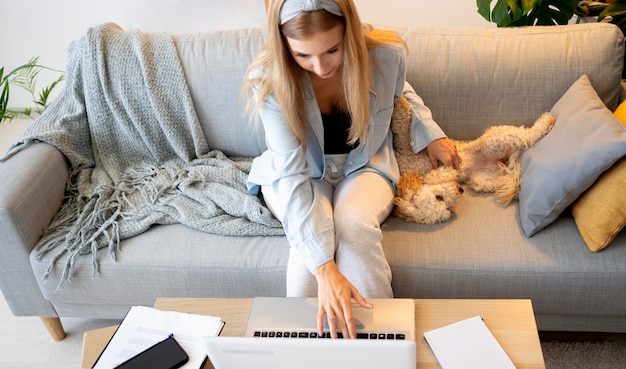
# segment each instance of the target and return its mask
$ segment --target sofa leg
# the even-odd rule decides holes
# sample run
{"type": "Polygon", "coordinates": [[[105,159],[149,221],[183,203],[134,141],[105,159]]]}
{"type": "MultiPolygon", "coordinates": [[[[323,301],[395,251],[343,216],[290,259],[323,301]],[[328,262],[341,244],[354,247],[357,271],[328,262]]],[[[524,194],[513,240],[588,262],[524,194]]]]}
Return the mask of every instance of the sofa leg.
{"type": "Polygon", "coordinates": [[[51,336],[54,341],[58,342],[62,340],[67,336],[62,325],[60,318],[56,317],[40,317],[40,318],[51,336]]]}

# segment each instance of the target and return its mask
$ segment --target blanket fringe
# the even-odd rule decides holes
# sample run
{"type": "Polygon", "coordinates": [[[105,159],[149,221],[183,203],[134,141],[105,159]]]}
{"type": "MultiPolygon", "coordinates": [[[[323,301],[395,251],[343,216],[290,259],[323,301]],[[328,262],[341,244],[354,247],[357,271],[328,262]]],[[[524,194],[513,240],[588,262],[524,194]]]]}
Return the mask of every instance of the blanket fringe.
{"type": "Polygon", "coordinates": [[[55,266],[65,256],[62,275],[58,288],[71,281],[77,259],[82,255],[91,254],[93,277],[99,275],[98,251],[105,247],[114,263],[122,240],[142,233],[155,223],[164,224],[181,223],[209,233],[238,236],[283,235],[282,225],[257,198],[247,193],[244,185],[250,165],[249,161],[234,161],[227,158],[220,152],[213,152],[210,156],[184,167],[147,165],[128,169],[115,185],[99,185],[91,198],[82,197],[73,190],[37,246],[36,257],[39,261],[50,251],[57,250],[43,278],[48,279],[55,266]],[[202,213],[193,212],[189,214],[178,211],[182,208],[201,209],[202,213]],[[191,206],[183,205],[188,202],[193,202],[191,206]]]}

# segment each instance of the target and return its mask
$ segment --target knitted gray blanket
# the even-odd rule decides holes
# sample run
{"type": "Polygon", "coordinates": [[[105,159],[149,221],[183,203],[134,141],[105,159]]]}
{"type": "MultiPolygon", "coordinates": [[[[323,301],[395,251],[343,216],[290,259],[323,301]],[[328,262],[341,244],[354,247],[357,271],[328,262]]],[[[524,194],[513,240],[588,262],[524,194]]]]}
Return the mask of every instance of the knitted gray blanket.
{"type": "Polygon", "coordinates": [[[66,86],[60,97],[32,124],[9,150],[7,158],[34,142],[46,142],[58,148],[70,161],[70,178],[67,185],[67,199],[37,246],[37,255],[41,257],[52,250],[57,251],[49,273],[62,255],[68,254],[61,281],[70,279],[76,258],[84,254],[92,254],[94,273],[98,271],[97,250],[106,247],[114,260],[121,240],[140,234],[154,224],[180,223],[199,230],[215,234],[236,236],[283,235],[282,226],[261,203],[258,198],[247,193],[246,180],[251,164],[251,159],[229,158],[219,151],[210,151],[197,118],[182,68],[173,42],[170,36],[122,30],[118,25],[108,23],[88,30],[87,34],[70,45],[66,86]]]}

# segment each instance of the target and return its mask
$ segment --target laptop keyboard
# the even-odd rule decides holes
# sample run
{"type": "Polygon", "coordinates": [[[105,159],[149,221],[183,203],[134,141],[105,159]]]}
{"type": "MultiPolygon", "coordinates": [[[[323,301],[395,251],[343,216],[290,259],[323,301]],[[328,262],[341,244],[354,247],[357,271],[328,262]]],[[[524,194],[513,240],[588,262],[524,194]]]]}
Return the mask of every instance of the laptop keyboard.
{"type": "MultiPolygon", "coordinates": [[[[255,331],[253,336],[260,338],[303,338],[307,339],[312,338],[331,338],[330,332],[324,332],[324,334],[320,335],[315,331],[255,331]]],[[[357,339],[380,340],[405,340],[407,336],[403,333],[383,332],[361,332],[357,334],[357,339]]],[[[337,332],[339,338],[343,338],[342,332],[337,332]]]]}

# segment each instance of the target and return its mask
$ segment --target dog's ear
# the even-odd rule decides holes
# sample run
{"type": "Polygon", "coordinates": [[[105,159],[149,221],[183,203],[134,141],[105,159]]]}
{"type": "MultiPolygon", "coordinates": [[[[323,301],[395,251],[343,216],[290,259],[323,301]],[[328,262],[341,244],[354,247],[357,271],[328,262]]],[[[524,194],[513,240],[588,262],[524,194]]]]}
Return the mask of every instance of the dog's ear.
{"type": "Polygon", "coordinates": [[[414,222],[424,224],[433,224],[445,221],[451,217],[452,213],[447,207],[443,199],[438,199],[436,194],[426,191],[429,193],[420,194],[420,196],[409,197],[408,199],[397,197],[393,199],[395,206],[393,211],[393,215],[408,222],[414,222]]]}
{"type": "Polygon", "coordinates": [[[394,102],[394,107],[391,120],[391,126],[390,126],[393,136],[393,145],[396,155],[404,156],[404,155],[408,156],[412,154],[412,151],[410,143],[410,130],[412,118],[411,110],[412,106],[405,97],[402,97],[394,102]]]}
{"type": "Polygon", "coordinates": [[[419,173],[415,172],[408,172],[401,175],[398,182],[398,188],[397,190],[398,196],[404,197],[408,194],[412,194],[418,191],[422,185],[422,181],[419,173]]]}
{"type": "Polygon", "coordinates": [[[411,222],[416,220],[410,215],[410,209],[414,208],[413,204],[397,196],[393,198],[393,203],[395,206],[393,210],[393,215],[407,222],[411,222]]]}

